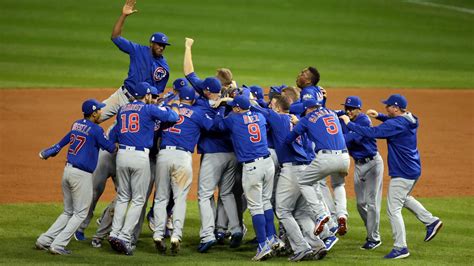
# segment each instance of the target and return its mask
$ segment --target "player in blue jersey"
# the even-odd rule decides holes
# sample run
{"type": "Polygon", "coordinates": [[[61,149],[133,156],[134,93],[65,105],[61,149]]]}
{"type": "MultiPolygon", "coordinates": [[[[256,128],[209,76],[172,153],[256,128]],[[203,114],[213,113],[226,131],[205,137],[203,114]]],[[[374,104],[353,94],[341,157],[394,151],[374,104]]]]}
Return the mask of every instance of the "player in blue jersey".
{"type": "Polygon", "coordinates": [[[366,114],[383,122],[382,124],[376,127],[370,127],[358,125],[351,121],[347,115],[341,116],[349,129],[365,137],[374,138],[387,139],[388,151],[388,161],[389,175],[391,179],[389,186],[387,198],[387,211],[392,228],[392,235],[394,239],[394,246],[391,252],[384,257],[388,259],[396,259],[405,258],[410,255],[409,251],[407,247],[405,228],[402,215],[402,208],[405,207],[415,214],[420,221],[425,224],[427,228],[427,232],[424,240],[429,241],[434,237],[442,226],[442,221],[438,218],[434,216],[428,211],[410,194],[421,174],[421,165],[419,153],[417,146],[417,130],[419,125],[418,118],[406,110],[407,106],[407,101],[405,97],[399,94],[394,94],[383,102],[386,106],[387,115],[381,114],[374,110],[368,110],[366,114]]]}
{"type": "Polygon", "coordinates": [[[170,188],[173,192],[175,204],[173,214],[173,232],[171,236],[171,250],[172,254],[176,254],[179,250],[183,235],[183,230],[186,211],[186,200],[192,181],[192,154],[199,139],[202,130],[210,130],[213,125],[212,119],[199,109],[201,108],[192,105],[195,99],[195,93],[194,89],[188,86],[184,86],[180,90],[179,120],[175,125],[163,130],[160,151],[157,158],[156,174],[157,176],[155,187],[157,188],[155,197],[154,216],[156,224],[153,237],[157,250],[163,254],[166,250],[166,246],[164,242],[165,232],[165,228],[167,220],[167,207],[170,195],[170,188]]]}
{"type": "MultiPolygon", "coordinates": [[[[379,230],[382,195],[383,172],[384,168],[383,160],[378,152],[377,146],[375,138],[368,137],[364,137],[351,130],[348,129],[344,122],[342,126],[346,143],[349,153],[353,158],[355,163],[354,174],[354,187],[357,203],[357,209],[364,222],[367,231],[366,242],[360,249],[370,250],[374,249],[381,245],[381,240],[379,230]]],[[[370,118],[365,114],[361,112],[362,102],[360,98],[356,96],[350,96],[346,98],[343,111],[337,111],[338,115],[346,114],[353,123],[366,127],[371,126],[370,118]]]]}
{"type": "Polygon", "coordinates": [[[301,89],[300,94],[300,102],[294,102],[290,107],[290,113],[300,114],[300,113],[304,112],[303,101],[306,100],[313,99],[319,102],[325,107],[326,96],[325,98],[326,91],[321,87],[317,85],[320,80],[320,73],[315,67],[309,66],[301,71],[297,77],[296,82],[297,88],[301,89]]]}
{"type": "Polygon", "coordinates": [[[250,102],[248,98],[242,95],[238,95],[231,101],[226,104],[232,107],[232,111],[227,117],[223,118],[225,106],[220,108],[220,115],[216,117],[215,123],[220,130],[226,132],[230,132],[233,146],[238,161],[243,164],[242,175],[242,185],[251,215],[254,228],[257,237],[258,245],[257,253],[253,259],[257,261],[264,260],[271,256],[272,251],[271,247],[276,242],[276,230],[273,222],[274,218],[274,214],[270,200],[273,188],[274,165],[270,157],[267,144],[266,120],[263,115],[249,110],[250,106],[250,102]]]}
{"type": "Polygon", "coordinates": [[[123,84],[117,91],[104,101],[106,105],[103,111],[101,121],[104,121],[116,114],[119,108],[133,100],[135,87],[141,82],[147,82],[151,85],[157,88],[159,93],[163,93],[169,78],[169,67],[166,60],[163,55],[165,48],[170,45],[168,38],[165,34],[158,32],[153,34],[150,38],[149,46],[141,45],[130,41],[121,36],[123,26],[127,17],[132,14],[136,13],[135,6],[136,0],[127,0],[122,10],[122,13],[113,28],[111,38],[113,42],[120,50],[129,55],[130,61],[128,75],[123,84]]]}
{"type": "Polygon", "coordinates": [[[85,117],[74,122],[70,130],[60,142],[40,152],[39,157],[45,160],[50,157],[56,155],[65,146],[69,144],[66,167],[65,165],[62,181],[62,187],[64,198],[64,211],[50,228],[37,239],[36,244],[36,248],[44,250],[49,250],[51,254],[67,255],[72,253],[66,247],[74,234],[87,215],[92,197],[92,173],[96,167],[99,149],[100,148],[104,149],[111,153],[115,152],[116,148],[115,144],[107,139],[102,128],[98,125],[101,115],[101,110],[105,105],[94,99],[86,100],[82,105],[82,110],[85,117]]]}
{"type": "Polygon", "coordinates": [[[150,181],[150,176],[149,151],[153,144],[153,137],[156,120],[164,122],[176,122],[179,118],[175,107],[173,111],[167,108],[161,108],[150,104],[152,99],[150,85],[145,82],[141,82],[136,86],[134,96],[136,100],[121,107],[117,115],[117,124],[110,139],[119,143],[119,148],[116,161],[117,169],[116,173],[118,184],[117,199],[112,226],[112,231],[109,237],[109,241],[113,249],[127,255],[132,255],[132,235],[141,214],[150,181]]]}
{"type": "MultiPolygon", "coordinates": [[[[287,137],[287,142],[292,142],[300,135],[307,133],[309,138],[314,144],[316,157],[305,170],[305,174],[299,179],[299,186],[304,197],[309,204],[313,217],[316,217],[316,224],[314,230],[314,235],[319,235],[323,230],[325,224],[329,221],[330,217],[324,204],[321,200],[319,186],[313,186],[315,183],[329,175],[344,178],[348,173],[350,161],[343,134],[338,118],[334,112],[322,106],[323,102],[312,99],[303,101],[306,112],[306,116],[301,119],[291,133],[287,137]]],[[[347,206],[340,206],[345,209],[347,206]]],[[[345,200],[342,204],[346,204],[345,200]]]]}

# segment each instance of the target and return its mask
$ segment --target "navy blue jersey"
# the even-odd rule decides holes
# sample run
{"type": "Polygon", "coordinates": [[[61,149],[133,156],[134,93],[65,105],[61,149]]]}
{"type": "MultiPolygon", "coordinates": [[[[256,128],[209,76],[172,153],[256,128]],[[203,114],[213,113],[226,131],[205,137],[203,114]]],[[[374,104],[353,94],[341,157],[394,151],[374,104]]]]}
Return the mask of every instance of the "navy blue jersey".
{"type": "MultiPolygon", "coordinates": [[[[355,159],[360,159],[375,156],[378,150],[376,140],[375,138],[365,137],[347,128],[346,123],[341,123],[342,128],[347,147],[351,156],[355,159]]],[[[366,114],[360,113],[353,122],[356,124],[367,127],[372,126],[370,118],[366,114]]],[[[339,116],[346,113],[343,111],[338,111],[337,114],[339,116]]]]}
{"type": "Polygon", "coordinates": [[[163,122],[174,122],[178,121],[179,117],[175,112],[168,108],[163,107],[159,107],[139,101],[134,101],[133,103],[129,103],[121,107],[117,115],[117,124],[114,129],[116,132],[116,142],[123,145],[132,146],[139,148],[151,148],[153,144],[154,132],[156,124],[156,120],[159,120],[163,122]]]}
{"type": "Polygon", "coordinates": [[[323,107],[325,106],[326,100],[323,96],[323,94],[321,91],[319,86],[315,86],[311,85],[302,89],[300,93],[300,101],[297,101],[290,105],[290,113],[299,115],[304,112],[303,101],[306,100],[310,99],[314,99],[319,102],[321,102],[323,107]]]}
{"type": "Polygon", "coordinates": [[[346,149],[346,146],[343,134],[339,120],[336,114],[332,111],[324,107],[320,107],[307,115],[301,119],[294,129],[289,135],[287,139],[288,142],[294,141],[298,135],[301,135],[307,133],[309,138],[314,144],[316,153],[320,150],[341,150],[346,149]]]}
{"type": "Polygon", "coordinates": [[[280,164],[288,162],[307,162],[311,161],[307,154],[303,145],[303,136],[299,136],[294,142],[289,143],[285,142],[288,135],[293,129],[293,125],[291,122],[291,118],[289,114],[280,114],[270,109],[266,109],[255,107],[250,108],[259,112],[263,114],[272,129],[268,139],[273,139],[274,147],[280,164]]]}
{"type": "Polygon", "coordinates": [[[222,106],[220,109],[221,112],[219,116],[216,116],[215,123],[219,130],[230,133],[235,154],[239,162],[246,162],[261,157],[268,156],[269,154],[267,142],[266,119],[262,114],[250,111],[241,114],[232,112],[226,117],[222,118],[224,109],[222,106]]]}
{"type": "Polygon", "coordinates": [[[201,133],[201,130],[210,130],[213,125],[213,120],[199,109],[199,107],[182,104],[180,104],[179,111],[180,111],[179,116],[180,115],[178,122],[173,126],[163,130],[162,135],[162,139],[161,146],[177,146],[183,148],[188,151],[193,152],[201,133]]]}
{"type": "Polygon", "coordinates": [[[369,127],[358,125],[352,122],[347,123],[347,127],[353,131],[364,136],[374,138],[387,139],[388,153],[388,161],[389,175],[393,177],[400,177],[415,180],[421,175],[421,165],[419,153],[417,147],[417,137],[418,119],[410,113],[392,118],[385,115],[381,114],[376,118],[385,122],[376,127],[369,127]]]}
{"type": "Polygon", "coordinates": [[[132,42],[120,36],[112,39],[113,43],[122,51],[129,54],[130,60],[128,76],[124,82],[125,87],[133,91],[136,85],[140,82],[147,82],[151,85],[157,88],[159,93],[161,93],[165,90],[169,77],[169,67],[165,58],[162,56],[155,58],[152,53],[149,47],[132,42]]]}
{"type": "Polygon", "coordinates": [[[71,163],[75,167],[84,171],[91,173],[94,171],[97,165],[99,147],[110,152],[114,152],[116,147],[114,143],[106,138],[104,131],[100,126],[86,119],[82,119],[74,122],[71,128],[71,130],[58,144],[61,148],[69,144],[69,147],[67,155],[67,162],[71,163]]]}
{"type": "Polygon", "coordinates": [[[203,85],[203,80],[199,78],[195,72],[189,73],[186,77],[189,82],[199,95],[203,96],[203,91],[205,88],[204,83],[203,85]]]}

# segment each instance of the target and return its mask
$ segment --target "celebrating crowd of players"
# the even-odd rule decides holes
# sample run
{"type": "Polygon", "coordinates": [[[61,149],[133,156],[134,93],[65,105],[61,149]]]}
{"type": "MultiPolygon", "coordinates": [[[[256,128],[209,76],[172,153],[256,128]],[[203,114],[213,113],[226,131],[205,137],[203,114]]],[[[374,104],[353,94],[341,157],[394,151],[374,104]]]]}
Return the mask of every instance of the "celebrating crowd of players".
{"type": "Polygon", "coordinates": [[[98,219],[99,226],[92,240],[92,246],[100,247],[106,238],[113,249],[120,253],[132,255],[140,235],[144,218],[148,218],[156,249],[161,253],[167,252],[166,238],[170,238],[171,254],[179,254],[186,212],[186,200],[193,179],[192,155],[196,147],[201,159],[198,181],[198,198],[201,222],[199,252],[203,253],[228,239],[231,248],[239,248],[247,230],[243,222],[243,213],[247,208],[251,214],[257,251],[252,260],[261,261],[280,254],[292,254],[288,260],[322,259],[348,229],[348,216],[344,183],[352,156],[355,163],[354,180],[358,211],[366,226],[367,236],[361,249],[372,250],[382,245],[379,229],[382,193],[383,161],[377,149],[375,138],[388,139],[388,163],[391,179],[388,195],[388,212],[395,242],[393,250],[385,258],[403,258],[409,256],[401,211],[402,207],[410,208],[427,227],[426,241],[431,240],[442,226],[441,220],[434,216],[409,194],[421,173],[421,167],[416,142],[417,118],[406,110],[407,102],[403,95],[393,94],[384,102],[388,116],[369,109],[367,115],[361,112],[362,102],[358,96],[349,96],[343,105],[345,110],[331,110],[326,107],[327,93],[318,83],[321,76],[315,67],[304,68],[297,77],[295,86],[272,86],[266,102],[260,86],[237,86],[229,69],[218,69],[216,76],[200,79],[194,71],[191,49],[194,40],[185,38],[184,77],[173,81],[173,91],[161,97],[169,78],[169,68],[162,53],[169,44],[166,34],[156,33],[151,36],[149,46],[140,45],[123,38],[121,34],[126,17],[136,12],[133,0],[128,0],[112,32],[112,42],[131,57],[128,77],[117,91],[102,103],[92,99],[83,103],[84,118],[75,121],[71,129],[61,141],[39,153],[42,160],[54,156],[69,143],[67,162],[63,175],[64,211],[48,231],[37,238],[36,247],[57,254],[70,254],[66,247],[72,237],[85,241],[84,231],[91,221],[95,207],[109,177],[113,178],[118,194],[98,219]],[[104,137],[103,130],[96,125],[116,115],[116,122],[108,131],[108,138],[104,137]],[[153,205],[147,215],[147,202],[154,189],[153,205]],[[372,128],[369,116],[385,122],[372,128]],[[331,179],[332,194],[325,181],[329,175],[331,179]],[[279,218],[279,231],[275,228],[274,217],[279,218]],[[213,197],[217,188],[218,198],[213,197]]]}

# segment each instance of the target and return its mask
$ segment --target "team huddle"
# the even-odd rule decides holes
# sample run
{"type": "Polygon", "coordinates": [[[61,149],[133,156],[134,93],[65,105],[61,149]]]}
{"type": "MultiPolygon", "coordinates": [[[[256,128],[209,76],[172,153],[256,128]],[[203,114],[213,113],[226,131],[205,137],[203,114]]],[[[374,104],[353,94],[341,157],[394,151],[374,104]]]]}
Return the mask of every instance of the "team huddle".
{"type": "Polygon", "coordinates": [[[163,95],[170,75],[164,51],[170,44],[165,33],[153,33],[148,47],[129,41],[120,35],[126,18],[134,12],[135,0],[127,0],[112,32],[112,42],[130,57],[128,76],[118,90],[102,103],[94,99],[86,100],[82,106],[83,118],[74,122],[70,131],[56,144],[39,152],[42,160],[54,156],[68,144],[67,159],[62,180],[64,211],[50,228],[37,239],[36,248],[65,256],[71,253],[66,247],[71,239],[85,240],[84,231],[91,222],[94,209],[110,176],[114,182],[117,194],[97,221],[98,228],[90,244],[99,249],[106,239],[113,250],[126,255],[133,255],[146,217],[153,234],[153,240],[158,253],[166,254],[168,237],[171,255],[179,254],[186,215],[186,202],[193,178],[192,155],[196,148],[201,157],[198,179],[198,201],[201,225],[198,252],[203,253],[228,240],[231,248],[239,248],[247,231],[242,215],[247,208],[251,214],[257,250],[253,260],[260,261],[276,256],[290,254],[289,261],[322,259],[349,229],[345,183],[352,156],[354,163],[354,184],[358,211],[366,228],[366,238],[360,248],[371,251],[383,244],[379,231],[384,165],[377,148],[376,139],[387,139],[390,183],[387,198],[387,210],[393,233],[394,244],[387,260],[409,257],[401,209],[406,206],[427,228],[424,241],[430,241],[442,226],[441,220],[430,213],[410,193],[421,174],[421,166],[417,143],[418,118],[407,110],[407,98],[396,93],[384,101],[387,116],[372,109],[362,112],[362,100],[356,96],[347,97],[342,110],[332,110],[326,107],[328,93],[319,85],[320,75],[316,67],[306,67],[297,75],[296,86],[272,86],[266,100],[262,87],[238,85],[229,69],[220,68],[214,77],[201,78],[195,73],[192,58],[193,39],[185,38],[183,77],[173,81],[173,91],[163,95]],[[114,116],[116,120],[106,133],[98,124],[114,116]],[[370,117],[383,121],[379,126],[372,127],[370,117]],[[153,193],[153,204],[147,213],[147,201],[153,193]],[[331,180],[332,193],[326,182],[328,176],[331,180]],[[275,216],[279,223],[278,231],[275,225],[275,216]]]}

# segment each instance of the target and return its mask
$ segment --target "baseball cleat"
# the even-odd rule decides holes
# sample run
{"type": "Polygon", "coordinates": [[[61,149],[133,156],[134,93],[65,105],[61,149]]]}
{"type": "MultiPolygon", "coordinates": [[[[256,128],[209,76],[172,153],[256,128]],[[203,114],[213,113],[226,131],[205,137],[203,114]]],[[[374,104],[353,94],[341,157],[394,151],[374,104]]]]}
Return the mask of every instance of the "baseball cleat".
{"type": "Polygon", "coordinates": [[[87,239],[86,238],[84,234],[84,232],[78,231],[77,230],[74,234],[74,236],[75,240],[79,241],[83,241],[87,239]]]}
{"type": "Polygon", "coordinates": [[[313,248],[313,259],[316,260],[322,260],[327,254],[328,250],[324,247],[320,247],[319,249],[315,248],[313,248]]]}
{"type": "Polygon", "coordinates": [[[118,238],[112,237],[110,236],[108,239],[108,241],[112,249],[120,253],[122,252],[122,248],[121,246],[118,238]]]}
{"type": "Polygon", "coordinates": [[[335,236],[331,236],[329,237],[325,239],[324,238],[324,243],[327,251],[331,250],[333,246],[337,243],[339,239],[335,236]]]}
{"type": "Polygon", "coordinates": [[[325,223],[326,224],[329,220],[330,218],[327,214],[326,216],[322,216],[317,219],[315,225],[314,231],[314,235],[318,235],[323,231],[325,223]]]}
{"type": "Polygon", "coordinates": [[[198,247],[198,252],[203,253],[207,252],[210,248],[216,244],[217,242],[216,240],[212,240],[204,243],[200,243],[198,247]]]}
{"type": "Polygon", "coordinates": [[[303,260],[308,259],[313,256],[313,252],[311,248],[308,249],[303,251],[296,253],[288,259],[289,261],[296,262],[303,260]]]}
{"type": "Polygon", "coordinates": [[[35,246],[36,249],[40,250],[44,250],[48,251],[49,250],[49,246],[43,244],[38,241],[36,241],[35,246]]]}
{"type": "Polygon", "coordinates": [[[360,249],[365,250],[371,250],[375,249],[381,245],[383,243],[380,241],[367,241],[364,245],[360,247],[360,249]]]}
{"type": "Polygon", "coordinates": [[[252,258],[252,260],[257,261],[263,261],[271,257],[272,251],[272,250],[268,242],[268,241],[264,244],[259,244],[258,246],[256,255],[252,258]]]}
{"type": "Polygon", "coordinates": [[[166,252],[166,245],[163,239],[159,238],[155,238],[154,241],[155,247],[158,252],[162,254],[165,254],[166,252]]]}
{"type": "Polygon", "coordinates": [[[338,221],[338,228],[337,233],[341,236],[345,235],[347,232],[347,218],[342,216],[337,219],[338,221]]]}
{"type": "Polygon", "coordinates": [[[73,253],[71,251],[64,248],[58,248],[60,247],[54,248],[55,247],[50,247],[49,250],[50,253],[54,255],[69,255],[73,253]]]}
{"type": "Polygon", "coordinates": [[[427,233],[425,237],[424,241],[427,242],[434,238],[437,234],[441,228],[443,224],[441,220],[440,221],[439,219],[434,222],[426,227],[427,229],[427,233]]]}
{"type": "Polygon", "coordinates": [[[97,238],[93,238],[91,242],[92,247],[97,248],[101,248],[102,246],[102,240],[97,238]]]}
{"type": "Polygon", "coordinates": [[[225,233],[223,232],[217,232],[215,235],[215,236],[217,243],[217,244],[222,245],[226,244],[225,243],[225,233]]]}
{"type": "Polygon", "coordinates": [[[238,232],[233,234],[232,233],[230,244],[230,248],[236,248],[240,247],[240,246],[242,242],[243,237],[243,233],[238,232]]]}
{"type": "Polygon", "coordinates": [[[383,257],[386,259],[400,259],[408,257],[410,254],[407,248],[398,249],[394,248],[395,249],[392,249],[390,253],[383,257]]]}
{"type": "Polygon", "coordinates": [[[179,239],[172,237],[170,243],[171,241],[171,245],[170,250],[172,255],[176,255],[179,252],[180,248],[180,243],[181,241],[179,239]]]}
{"type": "Polygon", "coordinates": [[[285,247],[285,243],[281,240],[275,235],[274,235],[272,239],[268,241],[271,243],[271,248],[276,254],[280,254],[281,252],[285,247]]]}

